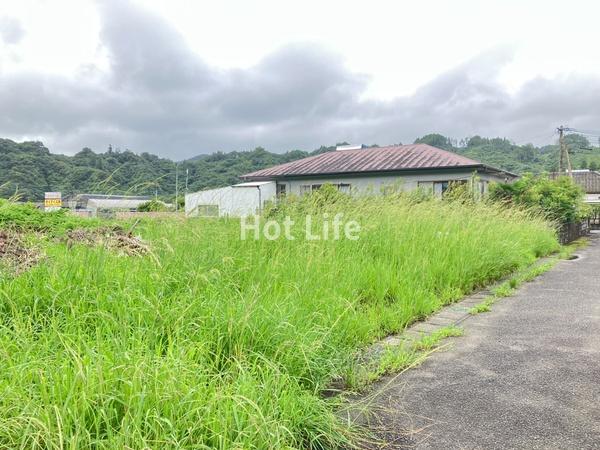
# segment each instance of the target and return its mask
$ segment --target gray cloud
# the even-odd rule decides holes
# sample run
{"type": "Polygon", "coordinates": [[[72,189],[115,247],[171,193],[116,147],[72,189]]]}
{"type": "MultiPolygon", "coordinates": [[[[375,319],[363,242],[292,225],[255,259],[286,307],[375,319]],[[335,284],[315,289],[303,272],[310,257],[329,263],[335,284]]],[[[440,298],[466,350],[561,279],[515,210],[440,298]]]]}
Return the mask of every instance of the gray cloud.
{"type": "Polygon", "coordinates": [[[109,52],[113,86],[130,92],[159,93],[189,92],[194,89],[203,90],[216,82],[210,78],[215,74],[188,47],[181,35],[158,16],[136,8],[127,1],[113,1],[100,2],[100,11],[103,22],[101,40],[109,52]]]}
{"type": "Polygon", "coordinates": [[[16,44],[21,41],[25,34],[25,31],[22,26],[20,22],[16,19],[11,17],[0,17],[0,41],[3,41],[7,44],[16,44]]]}
{"type": "Polygon", "coordinates": [[[109,58],[109,70],[104,72],[88,67],[75,78],[48,76],[37,73],[10,75],[0,73],[0,104],[7,106],[7,113],[0,115],[0,137],[39,136],[56,152],[73,153],[85,145],[101,151],[109,144],[138,151],[147,151],[174,158],[184,158],[211,151],[250,149],[258,145],[277,151],[299,148],[307,149],[344,140],[356,143],[380,143],[411,142],[415,137],[431,132],[439,132],[455,138],[472,135],[507,136],[519,142],[534,140],[537,144],[548,142],[554,126],[564,122],[584,128],[595,128],[600,121],[600,77],[573,75],[558,79],[537,78],[528,82],[516,93],[510,94],[496,81],[496,75],[513,55],[509,48],[491,51],[446,72],[425,84],[412,95],[383,101],[360,99],[368,84],[368,77],[347,70],[340,56],[314,45],[297,43],[283,47],[248,69],[222,70],[211,67],[190,49],[180,34],[161,18],[127,2],[106,0],[98,3],[102,22],[101,40],[109,58]]]}

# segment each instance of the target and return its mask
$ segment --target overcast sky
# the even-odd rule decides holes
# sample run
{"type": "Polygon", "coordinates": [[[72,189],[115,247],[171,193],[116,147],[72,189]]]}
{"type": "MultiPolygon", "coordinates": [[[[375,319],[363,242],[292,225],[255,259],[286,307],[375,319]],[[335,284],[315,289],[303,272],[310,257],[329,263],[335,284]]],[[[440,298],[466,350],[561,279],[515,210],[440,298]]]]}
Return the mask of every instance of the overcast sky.
{"type": "Polygon", "coordinates": [[[590,1],[514,0],[393,1],[269,0],[190,1],[186,0],[0,0],[0,136],[18,140],[41,140],[54,152],[72,154],[86,146],[103,152],[108,145],[180,159],[201,153],[250,149],[260,145],[272,151],[312,148],[341,141],[371,144],[407,143],[426,133],[437,132],[456,138],[475,135],[508,137],[518,143],[549,144],[555,127],[561,124],[592,130],[600,129],[600,5],[590,1]]]}

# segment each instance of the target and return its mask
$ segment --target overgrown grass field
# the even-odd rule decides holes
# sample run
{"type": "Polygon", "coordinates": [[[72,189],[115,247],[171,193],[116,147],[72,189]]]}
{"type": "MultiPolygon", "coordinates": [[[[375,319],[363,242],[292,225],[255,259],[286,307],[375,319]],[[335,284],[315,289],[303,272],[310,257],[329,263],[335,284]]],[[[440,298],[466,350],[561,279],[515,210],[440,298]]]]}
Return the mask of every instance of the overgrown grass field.
{"type": "Polygon", "coordinates": [[[434,200],[414,201],[405,196],[328,202],[317,194],[301,202],[284,206],[270,215],[280,219],[288,213],[300,224],[310,212],[322,226],[322,212],[344,212],[344,218],[358,221],[362,228],[358,240],[306,241],[303,227],[294,228],[295,240],[240,240],[239,220],[199,219],[144,222],[136,229],[153,249],[150,255],[125,258],[102,248],[46,242],[46,260],[28,272],[0,280],[0,448],[78,449],[205,448],[231,449],[336,448],[352,445],[354,429],[340,422],[334,412],[340,400],[323,398],[320,393],[334,377],[350,378],[360,349],[475,289],[559,248],[552,226],[524,211],[503,209],[492,204],[434,200]]]}

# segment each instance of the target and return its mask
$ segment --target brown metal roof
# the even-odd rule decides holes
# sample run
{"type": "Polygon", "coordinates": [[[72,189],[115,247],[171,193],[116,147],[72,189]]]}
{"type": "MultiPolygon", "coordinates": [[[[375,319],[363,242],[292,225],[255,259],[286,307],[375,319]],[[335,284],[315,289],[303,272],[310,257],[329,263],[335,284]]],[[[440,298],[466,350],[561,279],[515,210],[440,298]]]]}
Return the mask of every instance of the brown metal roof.
{"type": "Polygon", "coordinates": [[[480,162],[425,144],[414,144],[410,145],[400,145],[352,150],[341,150],[324,153],[242,175],[243,179],[258,179],[293,176],[390,171],[430,169],[470,167],[486,167],[480,162]]]}
{"type": "MultiPolygon", "coordinates": [[[[600,173],[595,171],[589,170],[576,170],[572,172],[575,183],[579,185],[586,193],[591,194],[596,194],[600,193],[600,173]]],[[[554,179],[558,177],[560,174],[556,172],[550,174],[550,178],[554,179]]]]}

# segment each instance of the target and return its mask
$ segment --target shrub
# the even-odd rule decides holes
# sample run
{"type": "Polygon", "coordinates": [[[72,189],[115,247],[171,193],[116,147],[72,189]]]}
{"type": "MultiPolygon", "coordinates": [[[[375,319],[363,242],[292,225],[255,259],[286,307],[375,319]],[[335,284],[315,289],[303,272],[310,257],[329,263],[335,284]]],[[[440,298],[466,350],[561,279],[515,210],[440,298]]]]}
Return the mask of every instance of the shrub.
{"type": "Polygon", "coordinates": [[[574,183],[570,177],[562,176],[553,180],[549,179],[547,175],[535,176],[526,173],[522,178],[511,184],[495,184],[490,187],[490,198],[524,206],[542,212],[548,219],[560,223],[575,222],[584,218],[589,214],[589,207],[583,202],[584,191],[574,183]]]}
{"type": "Polygon", "coordinates": [[[138,212],[164,212],[172,210],[168,205],[161,201],[153,199],[149,201],[138,206],[137,209],[138,212]]]}
{"type": "Polygon", "coordinates": [[[47,212],[38,208],[32,203],[18,203],[7,200],[0,199],[0,228],[11,228],[23,231],[40,231],[60,234],[61,232],[78,227],[94,226],[98,223],[97,221],[78,217],[71,215],[67,209],[61,209],[54,211],[47,212]]]}

